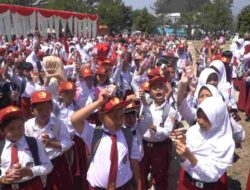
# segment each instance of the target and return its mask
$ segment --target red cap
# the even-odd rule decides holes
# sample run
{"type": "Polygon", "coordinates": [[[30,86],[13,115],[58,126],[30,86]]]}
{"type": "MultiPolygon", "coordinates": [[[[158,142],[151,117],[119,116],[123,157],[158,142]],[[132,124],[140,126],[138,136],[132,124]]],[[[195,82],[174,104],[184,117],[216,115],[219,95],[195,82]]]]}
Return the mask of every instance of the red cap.
{"type": "Polygon", "coordinates": [[[52,100],[52,96],[50,92],[43,90],[39,91],[37,91],[32,94],[31,99],[31,104],[40,103],[50,101],[52,100]]]}
{"type": "Polygon", "coordinates": [[[6,119],[18,117],[23,117],[23,113],[21,109],[19,107],[13,106],[9,106],[0,110],[0,123],[3,123],[6,119]]]}
{"type": "Polygon", "coordinates": [[[107,74],[107,70],[103,67],[100,66],[96,68],[96,74],[102,75],[106,75],[107,74]]]}
{"type": "Polygon", "coordinates": [[[178,47],[178,49],[184,49],[185,48],[184,44],[180,44],[178,47]]]}
{"type": "Polygon", "coordinates": [[[123,101],[118,98],[118,97],[114,97],[112,98],[102,106],[100,107],[99,112],[101,114],[107,113],[111,111],[119,109],[124,108],[131,102],[129,101],[123,101]]]}
{"type": "Polygon", "coordinates": [[[71,90],[73,91],[74,90],[75,91],[76,90],[76,86],[75,83],[68,81],[64,82],[66,81],[64,81],[60,83],[59,88],[59,92],[71,90]]]}
{"type": "Polygon", "coordinates": [[[40,60],[41,59],[45,56],[45,53],[41,51],[40,50],[37,54],[37,56],[40,60]]]}
{"type": "Polygon", "coordinates": [[[6,51],[6,48],[0,48],[0,55],[4,55],[6,51]]]}
{"type": "Polygon", "coordinates": [[[106,59],[100,63],[104,66],[108,66],[112,67],[114,65],[114,61],[111,59],[106,59]]]}
{"type": "Polygon", "coordinates": [[[139,111],[140,105],[141,105],[139,100],[132,100],[125,108],[125,109],[124,113],[128,113],[134,111],[139,111]]]}
{"type": "Polygon", "coordinates": [[[136,42],[137,45],[141,45],[142,43],[143,42],[139,39],[137,39],[136,42]]]}
{"type": "Polygon", "coordinates": [[[157,76],[153,77],[152,80],[151,78],[149,82],[150,88],[153,84],[158,83],[166,83],[168,81],[166,77],[157,76]]]}
{"type": "Polygon", "coordinates": [[[94,76],[93,75],[92,69],[88,67],[83,67],[81,70],[83,78],[90,77],[94,76]]]}
{"type": "Polygon", "coordinates": [[[160,67],[155,67],[157,68],[152,68],[154,69],[150,68],[147,70],[147,75],[150,77],[160,76],[160,67]]]}

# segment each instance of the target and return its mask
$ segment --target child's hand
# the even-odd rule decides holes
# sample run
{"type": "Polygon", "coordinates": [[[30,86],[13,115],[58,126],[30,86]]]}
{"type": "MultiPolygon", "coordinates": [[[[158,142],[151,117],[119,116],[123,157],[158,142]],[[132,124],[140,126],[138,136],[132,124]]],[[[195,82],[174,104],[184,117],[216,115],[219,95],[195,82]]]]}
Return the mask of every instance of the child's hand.
{"type": "Polygon", "coordinates": [[[110,97],[109,91],[105,88],[103,89],[101,89],[100,93],[99,93],[97,101],[98,101],[102,104],[106,103],[110,97]]]}

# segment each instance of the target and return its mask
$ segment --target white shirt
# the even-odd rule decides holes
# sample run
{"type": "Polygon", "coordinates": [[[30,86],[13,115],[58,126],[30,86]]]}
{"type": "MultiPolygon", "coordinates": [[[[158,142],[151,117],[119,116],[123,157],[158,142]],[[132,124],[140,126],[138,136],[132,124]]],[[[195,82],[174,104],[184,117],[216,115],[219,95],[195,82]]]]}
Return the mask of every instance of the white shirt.
{"type": "Polygon", "coordinates": [[[54,117],[50,117],[50,119],[47,125],[43,128],[39,128],[36,123],[34,118],[31,119],[25,122],[25,133],[27,136],[31,136],[41,140],[41,135],[45,133],[48,134],[50,139],[53,139],[57,141],[60,141],[62,149],[61,150],[49,147],[45,147],[45,149],[50,160],[51,160],[61,155],[71,147],[73,143],[72,142],[69,133],[67,132],[67,128],[64,123],[60,120],[54,117]]]}
{"type": "Polygon", "coordinates": [[[195,122],[196,118],[196,115],[197,109],[196,109],[189,104],[189,100],[193,97],[187,96],[178,107],[178,111],[184,120],[190,125],[191,125],[195,122]]]}
{"type": "Polygon", "coordinates": [[[26,62],[28,62],[32,64],[33,66],[33,70],[34,72],[38,72],[38,70],[37,63],[38,59],[36,54],[33,50],[30,55],[26,58],[26,62]]]}
{"type": "MultiPolygon", "coordinates": [[[[91,163],[87,173],[87,179],[91,186],[96,187],[107,188],[108,184],[108,180],[111,163],[110,159],[110,155],[112,142],[110,136],[105,133],[104,132],[98,147],[95,155],[91,163]]],[[[129,160],[129,156],[127,143],[123,133],[120,129],[117,133],[116,131],[117,139],[118,161],[118,168],[116,182],[116,188],[120,187],[127,183],[132,177],[132,173],[129,160]]],[[[85,121],[83,133],[79,135],[84,141],[87,145],[90,151],[91,149],[91,145],[95,126],[85,121]]],[[[138,145],[134,138],[133,140],[132,147],[130,158],[139,160],[140,156],[139,146],[138,145]]]]}
{"type": "Polygon", "coordinates": [[[130,128],[134,136],[135,140],[137,143],[139,147],[140,152],[140,156],[139,161],[141,161],[144,155],[144,152],[142,138],[146,131],[148,130],[149,126],[153,124],[152,116],[148,106],[145,106],[144,108],[143,119],[135,124],[135,125],[130,128]]]}
{"type": "Polygon", "coordinates": [[[87,86],[85,81],[78,81],[76,82],[77,88],[76,96],[75,100],[77,104],[79,107],[83,107],[91,103],[95,100],[96,96],[96,90],[93,86],[90,90],[87,86]]]}
{"type": "MultiPolygon", "coordinates": [[[[40,165],[35,165],[34,160],[24,136],[19,140],[19,141],[15,143],[17,145],[19,162],[21,165],[21,167],[28,167],[32,170],[33,176],[31,177],[25,177],[17,182],[20,182],[27,181],[37,176],[46,175],[52,171],[53,166],[48,157],[46,154],[43,144],[38,140],[37,140],[39,158],[40,162],[40,165]]],[[[6,139],[5,143],[1,157],[1,166],[0,164],[1,172],[1,177],[5,175],[7,170],[10,168],[11,162],[11,150],[12,142],[6,139]]]]}
{"type": "Polygon", "coordinates": [[[63,103],[56,102],[56,104],[54,106],[54,112],[55,116],[59,118],[59,119],[63,121],[67,128],[67,130],[71,137],[75,135],[76,133],[74,127],[72,126],[71,117],[73,113],[77,110],[78,110],[78,106],[74,103],[70,104],[67,108],[63,103]]]}
{"type": "Polygon", "coordinates": [[[76,49],[79,53],[81,57],[82,62],[85,62],[89,60],[89,53],[88,55],[89,47],[86,45],[82,45],[82,48],[78,43],[76,46],[76,49]]]}
{"type": "Polygon", "coordinates": [[[176,111],[171,106],[170,108],[168,116],[166,119],[164,123],[162,123],[163,121],[163,117],[162,119],[164,107],[167,102],[166,100],[161,106],[157,106],[154,102],[151,104],[149,108],[153,118],[153,125],[156,126],[157,131],[155,132],[149,128],[146,132],[143,137],[146,140],[150,142],[160,142],[165,140],[170,136],[174,126],[174,120],[176,117],[176,111]]]}
{"type": "Polygon", "coordinates": [[[10,80],[16,84],[20,89],[23,88],[22,86],[24,82],[22,81],[25,80],[26,80],[25,85],[25,87],[23,93],[22,92],[21,97],[30,98],[33,93],[38,90],[41,90],[43,87],[37,83],[33,82],[34,81],[27,80],[27,78],[23,77],[17,75],[15,71],[14,71],[10,74],[11,76],[10,80]]]}

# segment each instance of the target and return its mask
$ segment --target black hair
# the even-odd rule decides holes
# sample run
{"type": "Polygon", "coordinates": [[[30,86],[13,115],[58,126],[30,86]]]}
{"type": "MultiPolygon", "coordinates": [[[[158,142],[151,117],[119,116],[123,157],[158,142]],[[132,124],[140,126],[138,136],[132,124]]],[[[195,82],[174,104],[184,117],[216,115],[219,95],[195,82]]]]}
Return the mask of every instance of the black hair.
{"type": "Polygon", "coordinates": [[[1,131],[3,131],[5,127],[13,121],[13,120],[18,119],[23,119],[23,121],[25,120],[21,117],[19,117],[13,116],[15,117],[10,117],[2,122],[1,124],[0,122],[0,127],[1,131]]]}
{"type": "Polygon", "coordinates": [[[202,90],[204,89],[208,90],[211,94],[213,93],[209,90],[210,89],[205,86],[202,86],[199,91],[198,96],[199,97],[202,90]]]}
{"type": "Polygon", "coordinates": [[[219,81],[219,77],[218,77],[217,73],[211,73],[208,77],[206,83],[210,82],[211,81],[219,81]]]}
{"type": "MultiPolygon", "coordinates": [[[[31,109],[33,109],[38,105],[42,103],[46,103],[44,102],[40,102],[32,104],[31,105],[31,109]]],[[[45,102],[50,102],[53,108],[53,105],[52,100],[47,101],[45,102]]]]}

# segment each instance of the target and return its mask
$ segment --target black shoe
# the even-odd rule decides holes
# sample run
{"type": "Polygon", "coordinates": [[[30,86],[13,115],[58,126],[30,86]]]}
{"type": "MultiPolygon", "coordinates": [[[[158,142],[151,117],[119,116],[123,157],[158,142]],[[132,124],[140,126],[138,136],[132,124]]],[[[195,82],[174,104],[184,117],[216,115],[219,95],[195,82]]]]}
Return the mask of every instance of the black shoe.
{"type": "Polygon", "coordinates": [[[247,122],[249,122],[250,121],[250,117],[248,117],[244,120],[247,122]]]}

